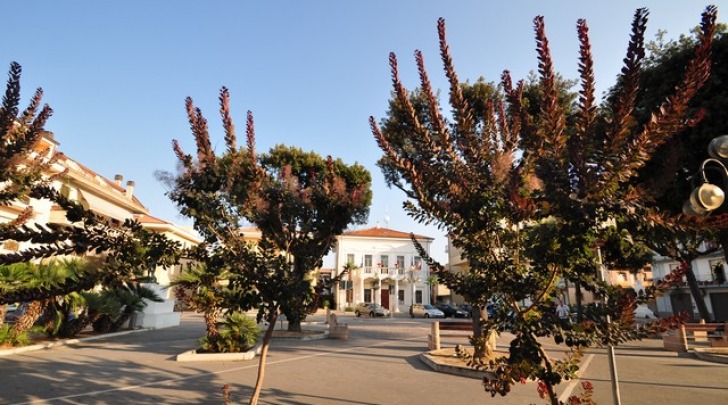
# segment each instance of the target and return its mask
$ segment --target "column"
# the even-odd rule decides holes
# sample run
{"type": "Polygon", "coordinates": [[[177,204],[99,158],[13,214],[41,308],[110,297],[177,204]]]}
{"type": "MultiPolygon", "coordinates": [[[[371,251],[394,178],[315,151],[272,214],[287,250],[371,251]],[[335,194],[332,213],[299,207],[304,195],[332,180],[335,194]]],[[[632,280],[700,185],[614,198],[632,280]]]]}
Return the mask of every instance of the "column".
{"type": "Polygon", "coordinates": [[[399,280],[397,276],[396,275],[394,279],[395,281],[395,288],[394,301],[394,305],[393,309],[394,313],[398,313],[400,312],[399,307],[398,296],[399,298],[398,290],[399,292],[398,280],[399,280]]]}
{"type": "Polygon", "coordinates": [[[354,299],[355,303],[352,305],[355,305],[360,302],[364,302],[364,282],[365,278],[362,274],[359,279],[359,299],[357,302],[357,298],[355,295],[354,299]]]}
{"type": "Polygon", "coordinates": [[[375,303],[381,305],[382,282],[382,281],[379,275],[377,274],[375,278],[378,288],[374,288],[373,291],[373,296],[374,294],[373,301],[375,303]]]}

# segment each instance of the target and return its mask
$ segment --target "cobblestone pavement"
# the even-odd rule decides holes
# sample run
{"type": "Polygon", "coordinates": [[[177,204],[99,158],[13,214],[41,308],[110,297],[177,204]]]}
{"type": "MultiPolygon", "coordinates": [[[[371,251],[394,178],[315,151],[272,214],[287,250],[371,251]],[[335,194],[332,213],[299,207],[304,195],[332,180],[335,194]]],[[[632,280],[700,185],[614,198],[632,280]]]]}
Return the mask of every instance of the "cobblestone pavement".
{"type": "MultiPolygon", "coordinates": [[[[258,362],[180,363],[173,361],[176,355],[192,348],[205,330],[201,318],[193,314],[184,314],[181,326],[1,357],[0,404],[222,404],[221,387],[226,384],[232,385],[235,403],[242,403],[250,394],[256,378],[258,362]]],[[[538,397],[533,382],[518,386],[505,398],[492,398],[484,392],[478,380],[433,372],[419,360],[419,356],[425,349],[430,320],[398,316],[388,319],[355,318],[341,313],[339,321],[349,324],[349,340],[323,340],[303,342],[276,338],[269,354],[261,404],[407,404],[426,405],[478,403],[519,404],[546,403],[538,397]]],[[[663,351],[659,340],[648,340],[617,348],[617,360],[623,404],[728,404],[728,365],[709,363],[663,351]]],[[[604,351],[595,349],[584,357],[583,377],[595,383],[598,404],[611,404],[609,372],[604,351]]],[[[320,313],[309,318],[306,329],[325,329],[324,314],[320,313]]],[[[559,387],[565,398],[576,386],[576,382],[559,387]]],[[[443,339],[443,343],[452,345],[463,341],[443,339]]],[[[507,336],[502,336],[498,345],[507,345],[507,336]]],[[[549,350],[560,350],[556,345],[550,345],[549,350]]]]}

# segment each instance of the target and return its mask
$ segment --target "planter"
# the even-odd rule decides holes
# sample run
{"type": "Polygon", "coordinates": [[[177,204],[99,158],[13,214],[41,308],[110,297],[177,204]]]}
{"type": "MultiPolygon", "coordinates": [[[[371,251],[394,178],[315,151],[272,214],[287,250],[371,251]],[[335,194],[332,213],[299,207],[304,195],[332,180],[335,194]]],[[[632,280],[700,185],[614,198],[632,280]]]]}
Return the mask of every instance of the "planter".
{"type": "Polygon", "coordinates": [[[330,339],[340,339],[344,340],[348,339],[348,324],[335,324],[330,327],[328,335],[330,339]]]}
{"type": "Polygon", "coordinates": [[[188,351],[178,355],[177,354],[176,361],[181,362],[201,362],[208,361],[212,362],[229,361],[246,361],[254,359],[256,355],[261,354],[262,346],[258,345],[246,352],[232,353],[198,353],[194,350],[188,351]]]}

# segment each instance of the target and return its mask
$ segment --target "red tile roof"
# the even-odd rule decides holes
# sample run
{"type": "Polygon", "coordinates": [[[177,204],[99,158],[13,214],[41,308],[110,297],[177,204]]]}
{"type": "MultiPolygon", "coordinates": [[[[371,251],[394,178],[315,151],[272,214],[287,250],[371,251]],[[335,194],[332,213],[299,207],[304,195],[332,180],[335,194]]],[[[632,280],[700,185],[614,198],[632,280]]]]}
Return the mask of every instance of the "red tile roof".
{"type": "MultiPolygon", "coordinates": [[[[405,239],[410,239],[410,233],[398,231],[386,228],[374,227],[375,228],[370,228],[344,232],[343,236],[369,237],[382,238],[405,239]]],[[[415,234],[415,239],[421,239],[434,240],[434,238],[427,236],[415,234]]]]}
{"type": "MultiPolygon", "coordinates": [[[[101,179],[107,187],[115,190],[119,195],[123,196],[127,192],[125,188],[113,181],[105,177],[100,175],[91,169],[72,158],[59,151],[55,151],[54,157],[59,160],[66,160],[74,163],[84,175],[92,179],[97,178],[101,179]]],[[[146,208],[136,196],[132,195],[132,203],[146,212],[146,208]]]]}
{"type": "Polygon", "coordinates": [[[171,225],[172,223],[169,222],[156,217],[144,214],[137,214],[139,215],[134,215],[134,217],[139,223],[144,224],[167,224],[171,225]]]}

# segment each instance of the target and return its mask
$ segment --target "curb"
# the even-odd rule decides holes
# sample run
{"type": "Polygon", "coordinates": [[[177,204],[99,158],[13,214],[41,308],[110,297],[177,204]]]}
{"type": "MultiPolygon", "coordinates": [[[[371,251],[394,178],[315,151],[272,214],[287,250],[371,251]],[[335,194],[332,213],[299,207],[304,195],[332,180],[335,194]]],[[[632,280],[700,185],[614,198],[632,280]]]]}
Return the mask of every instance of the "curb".
{"type": "Polygon", "coordinates": [[[276,339],[295,340],[304,341],[321,340],[329,338],[329,331],[315,331],[321,333],[310,334],[312,335],[294,336],[275,336],[275,330],[274,332],[274,336],[272,336],[272,339],[276,339]]]}
{"type": "Polygon", "coordinates": [[[213,361],[217,362],[222,361],[247,361],[253,359],[262,352],[262,345],[258,345],[253,348],[245,352],[235,353],[197,353],[196,350],[191,350],[178,355],[176,357],[176,362],[196,362],[213,361]]]}
{"type": "Polygon", "coordinates": [[[470,378],[481,379],[485,378],[490,373],[485,371],[480,371],[468,368],[449,365],[441,364],[434,360],[432,356],[428,353],[423,353],[419,356],[422,361],[433,370],[437,372],[451,374],[470,378]]]}
{"type": "Polygon", "coordinates": [[[694,354],[697,358],[702,360],[711,362],[716,363],[728,364],[728,349],[704,348],[694,348],[694,354]]]}
{"type": "Polygon", "coordinates": [[[154,329],[148,328],[138,329],[112,333],[103,334],[81,338],[68,339],[45,343],[21,347],[0,350],[0,357],[31,351],[43,350],[59,346],[73,345],[88,341],[115,337],[135,333],[149,331],[154,329]]]}

